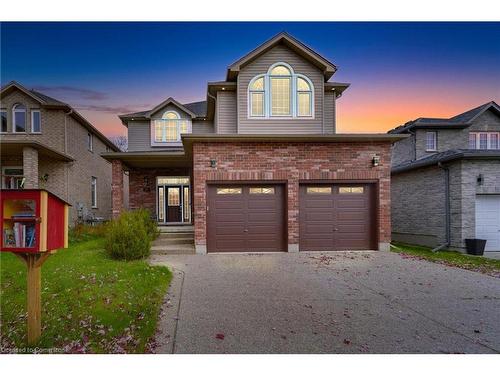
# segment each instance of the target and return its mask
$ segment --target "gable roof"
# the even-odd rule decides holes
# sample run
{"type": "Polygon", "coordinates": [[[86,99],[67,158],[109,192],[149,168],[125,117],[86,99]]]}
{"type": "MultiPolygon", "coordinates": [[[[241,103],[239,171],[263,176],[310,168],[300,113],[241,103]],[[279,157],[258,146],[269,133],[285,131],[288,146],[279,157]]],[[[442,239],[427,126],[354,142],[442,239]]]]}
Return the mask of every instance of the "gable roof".
{"type": "Polygon", "coordinates": [[[127,120],[134,119],[142,119],[147,120],[153,114],[163,107],[169,104],[173,104],[183,111],[187,113],[193,118],[205,118],[207,113],[207,101],[201,101],[182,104],[176,101],[172,98],[168,98],[168,99],[158,105],[154,108],[150,110],[131,113],[121,115],[117,116],[122,120],[122,123],[127,127],[127,120]]]}
{"type": "Polygon", "coordinates": [[[15,81],[12,81],[0,89],[0,97],[6,95],[10,90],[17,89],[29,96],[36,101],[43,107],[50,108],[58,108],[69,111],[68,115],[72,116],[74,118],[87,129],[97,136],[99,139],[114,151],[119,151],[119,148],[104,135],[79,113],[68,104],[34,90],[30,90],[15,81]]]}
{"type": "Polygon", "coordinates": [[[323,71],[326,81],[333,76],[337,69],[335,65],[312,49],[285,32],[281,32],[265,42],[230,65],[229,66],[227,72],[227,80],[231,81],[235,80],[241,68],[280,43],[285,45],[323,71]]]}
{"type": "Polygon", "coordinates": [[[171,97],[169,97],[164,101],[156,106],[147,113],[145,117],[149,117],[164,107],[170,104],[172,104],[188,114],[192,117],[196,117],[196,114],[192,111],[171,97]]]}
{"type": "Polygon", "coordinates": [[[492,109],[500,115],[500,107],[496,102],[492,101],[447,119],[445,118],[420,118],[408,122],[387,132],[390,133],[405,133],[413,129],[424,128],[434,129],[445,128],[459,129],[469,127],[473,121],[487,110],[492,109]]]}

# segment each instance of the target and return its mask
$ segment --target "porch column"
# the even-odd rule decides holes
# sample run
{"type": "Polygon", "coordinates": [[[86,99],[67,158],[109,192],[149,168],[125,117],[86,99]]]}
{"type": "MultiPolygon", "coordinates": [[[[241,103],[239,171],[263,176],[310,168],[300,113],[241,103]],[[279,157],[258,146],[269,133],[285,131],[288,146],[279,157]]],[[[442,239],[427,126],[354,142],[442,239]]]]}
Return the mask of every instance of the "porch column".
{"type": "Polygon", "coordinates": [[[26,189],[36,189],[39,187],[38,166],[38,152],[35,148],[29,147],[23,147],[23,174],[25,178],[24,187],[26,189]]]}
{"type": "Polygon", "coordinates": [[[121,214],[123,207],[123,164],[121,160],[112,160],[112,217],[117,218],[121,214]]]}

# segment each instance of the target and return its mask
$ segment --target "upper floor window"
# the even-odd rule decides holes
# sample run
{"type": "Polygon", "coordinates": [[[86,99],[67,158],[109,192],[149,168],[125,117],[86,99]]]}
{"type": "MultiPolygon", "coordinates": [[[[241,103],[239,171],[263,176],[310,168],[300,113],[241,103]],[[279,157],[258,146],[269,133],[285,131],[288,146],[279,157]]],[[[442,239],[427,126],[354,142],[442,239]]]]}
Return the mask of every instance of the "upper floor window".
{"type": "Polygon", "coordinates": [[[34,133],[40,133],[41,131],[41,114],[39,110],[32,110],[31,113],[31,131],[34,133]]]}
{"type": "Polygon", "coordinates": [[[249,111],[249,117],[256,117],[267,118],[274,117],[313,117],[313,86],[311,81],[305,76],[299,74],[295,74],[291,66],[285,63],[278,63],[271,66],[266,74],[260,75],[253,78],[250,82],[248,89],[249,111]]]}
{"type": "Polygon", "coordinates": [[[500,149],[500,132],[469,132],[469,149],[481,149],[485,150],[487,149],[491,149],[495,150],[500,149]]]}
{"type": "Polygon", "coordinates": [[[186,119],[182,119],[178,113],[174,111],[168,111],[163,114],[161,119],[154,120],[154,143],[181,142],[181,134],[190,132],[190,120],[186,119]]]}
{"type": "Polygon", "coordinates": [[[26,132],[26,108],[24,105],[20,104],[16,104],[13,108],[13,131],[16,132],[26,132]]]}
{"type": "Polygon", "coordinates": [[[426,151],[437,151],[437,133],[435,132],[427,132],[426,135],[426,151]]]}
{"type": "Polygon", "coordinates": [[[87,136],[87,146],[89,151],[93,151],[93,135],[90,133],[88,133],[87,136]]]}
{"type": "Polygon", "coordinates": [[[5,133],[8,131],[7,122],[7,111],[5,110],[1,110],[0,113],[1,126],[0,127],[0,132],[5,133]]]}

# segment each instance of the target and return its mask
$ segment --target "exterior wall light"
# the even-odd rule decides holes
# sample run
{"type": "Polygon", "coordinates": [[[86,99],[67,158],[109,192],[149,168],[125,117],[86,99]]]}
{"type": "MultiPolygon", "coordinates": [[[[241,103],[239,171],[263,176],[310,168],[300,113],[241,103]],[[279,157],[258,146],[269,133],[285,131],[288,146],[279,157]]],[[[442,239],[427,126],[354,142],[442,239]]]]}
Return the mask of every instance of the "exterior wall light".
{"type": "Polygon", "coordinates": [[[212,168],[216,168],[216,165],[217,163],[215,159],[211,159],[210,162],[210,167],[212,168]]]}
{"type": "Polygon", "coordinates": [[[375,167],[379,166],[380,164],[380,156],[376,155],[374,155],[372,159],[372,166],[375,167]]]}
{"type": "Polygon", "coordinates": [[[484,182],[484,178],[482,174],[479,174],[477,177],[477,184],[478,186],[482,186],[484,182]]]}

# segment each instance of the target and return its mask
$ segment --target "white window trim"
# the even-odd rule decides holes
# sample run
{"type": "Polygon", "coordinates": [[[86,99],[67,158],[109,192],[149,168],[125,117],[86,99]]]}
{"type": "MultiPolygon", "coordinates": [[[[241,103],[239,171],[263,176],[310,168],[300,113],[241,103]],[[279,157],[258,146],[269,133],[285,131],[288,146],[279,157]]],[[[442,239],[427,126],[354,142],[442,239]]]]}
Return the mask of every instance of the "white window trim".
{"type": "Polygon", "coordinates": [[[1,184],[1,188],[3,189],[7,189],[4,183],[4,179],[6,175],[5,172],[6,169],[19,169],[23,170],[23,175],[20,175],[20,177],[24,178],[24,167],[22,166],[3,166],[1,170],[2,172],[2,177],[0,182],[1,184]]]}
{"type": "Polygon", "coordinates": [[[500,132],[488,131],[475,131],[469,133],[469,150],[470,148],[470,136],[473,135],[475,136],[475,148],[472,149],[479,150],[500,150],[500,132]],[[480,142],[481,134],[486,134],[487,138],[487,148],[485,149],[480,148],[480,142]],[[497,136],[498,141],[497,148],[492,148],[492,134],[496,134],[497,136]]]}
{"type": "Polygon", "coordinates": [[[93,134],[89,132],[88,131],[87,138],[87,147],[88,151],[93,152],[93,134]]]}
{"type": "Polygon", "coordinates": [[[311,80],[305,75],[295,73],[292,67],[288,64],[284,62],[277,62],[270,66],[266,74],[260,74],[252,78],[249,83],[247,89],[247,118],[250,119],[273,120],[292,119],[293,120],[297,119],[301,120],[308,119],[315,119],[315,99],[314,86],[311,80]],[[271,88],[270,84],[271,78],[291,78],[291,115],[271,115],[271,88]],[[310,85],[310,91],[299,91],[302,92],[306,92],[311,94],[310,102],[311,114],[298,116],[298,96],[297,81],[298,77],[303,79],[310,85]],[[251,110],[251,92],[264,92],[264,115],[252,115],[251,110]],[[283,66],[290,70],[291,75],[285,76],[271,75],[271,71],[277,66],[283,66]],[[264,76],[264,90],[251,90],[250,88],[254,81],[264,76]]]}
{"type": "Polygon", "coordinates": [[[1,131],[1,127],[0,130],[0,134],[6,134],[10,133],[8,131],[8,110],[6,109],[2,109],[1,108],[0,113],[5,113],[7,121],[7,128],[5,132],[1,131]]]}
{"type": "Polygon", "coordinates": [[[42,126],[41,115],[41,111],[37,109],[35,110],[31,110],[31,133],[37,134],[41,134],[42,132],[42,126]],[[38,113],[39,115],[40,126],[40,130],[39,131],[35,131],[34,128],[34,113],[38,113]]]}
{"type": "Polygon", "coordinates": [[[426,145],[426,152],[436,152],[438,147],[437,146],[437,141],[438,143],[437,136],[437,132],[433,131],[430,131],[426,132],[426,139],[425,137],[426,145]],[[428,138],[429,134],[434,134],[434,148],[428,148],[428,138]]]}
{"type": "Polygon", "coordinates": [[[182,121],[187,121],[187,133],[181,133],[184,134],[192,134],[192,123],[191,119],[187,118],[182,118],[177,111],[168,110],[165,114],[170,113],[174,113],[177,115],[177,119],[162,119],[164,118],[156,119],[151,119],[150,124],[150,130],[151,146],[153,147],[176,146],[182,144],[181,134],[180,130],[180,125],[182,121]],[[171,141],[165,140],[167,141],[156,141],[156,121],[176,121],[177,131],[177,139],[171,141]]]}
{"type": "Polygon", "coordinates": [[[28,124],[27,123],[27,110],[25,106],[23,105],[24,109],[22,110],[18,110],[17,107],[22,104],[18,103],[14,105],[12,109],[12,127],[13,133],[19,133],[24,134],[28,132],[27,129],[28,124]],[[17,131],[16,128],[16,123],[15,114],[18,112],[24,112],[25,122],[25,130],[23,131],[17,131]]]}
{"type": "Polygon", "coordinates": [[[97,193],[97,177],[93,176],[91,178],[91,208],[98,208],[97,193]],[[92,193],[92,188],[94,188],[94,190],[92,193]]]}

